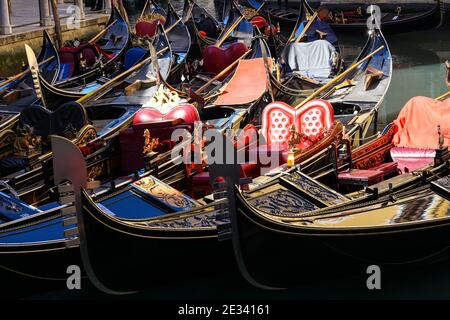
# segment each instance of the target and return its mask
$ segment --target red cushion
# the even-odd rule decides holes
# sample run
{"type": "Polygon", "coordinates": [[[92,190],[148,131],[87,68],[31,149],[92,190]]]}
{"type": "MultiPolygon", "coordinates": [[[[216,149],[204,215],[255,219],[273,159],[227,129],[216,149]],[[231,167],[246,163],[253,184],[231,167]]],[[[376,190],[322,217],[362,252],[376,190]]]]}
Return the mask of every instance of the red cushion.
{"type": "Polygon", "coordinates": [[[393,161],[397,162],[399,170],[402,172],[411,172],[418,169],[422,168],[434,162],[435,154],[435,150],[430,150],[410,148],[394,147],[390,151],[391,157],[393,161]]]}
{"type": "Polygon", "coordinates": [[[371,170],[350,169],[345,171],[339,172],[338,177],[339,180],[348,180],[356,182],[362,182],[368,184],[378,182],[383,180],[383,172],[379,171],[371,170]]]}
{"type": "Polygon", "coordinates": [[[379,171],[383,172],[384,175],[386,175],[394,173],[397,171],[397,162],[385,162],[387,163],[383,163],[371,168],[371,170],[379,171]]]}
{"type": "Polygon", "coordinates": [[[135,27],[137,36],[143,37],[145,36],[152,37],[156,34],[158,23],[160,23],[164,24],[165,23],[159,20],[156,20],[151,22],[143,21],[138,22],[135,27]]]}
{"type": "Polygon", "coordinates": [[[83,48],[81,52],[83,56],[83,59],[85,59],[87,63],[88,66],[91,66],[95,64],[97,56],[97,52],[95,49],[95,47],[88,46],[84,48],[83,48]]]}
{"type": "Polygon", "coordinates": [[[245,53],[248,49],[246,45],[238,42],[239,43],[234,43],[225,49],[217,47],[213,45],[207,47],[203,52],[203,68],[205,72],[215,74],[219,73],[235,61],[245,53]]]}
{"type": "Polygon", "coordinates": [[[133,119],[133,127],[137,127],[142,128],[152,124],[152,123],[167,120],[181,119],[185,123],[192,123],[196,121],[200,121],[200,117],[197,109],[193,105],[189,104],[185,104],[177,106],[171,109],[166,114],[156,109],[151,107],[145,108],[141,108],[135,115],[133,119]]]}
{"type": "Polygon", "coordinates": [[[243,177],[254,178],[260,176],[260,166],[256,163],[245,163],[241,165],[241,176],[243,177]]]}
{"type": "Polygon", "coordinates": [[[288,154],[287,149],[276,145],[268,146],[270,145],[261,145],[257,147],[250,148],[248,160],[252,163],[257,163],[261,167],[268,167],[272,169],[281,165],[287,162],[288,154]]]}
{"type": "MultiPolygon", "coordinates": [[[[143,150],[145,138],[143,137],[145,128],[129,128],[124,130],[119,133],[119,137],[121,156],[121,164],[123,172],[131,172],[144,168],[144,157],[143,150]]],[[[174,142],[171,142],[171,139],[173,131],[178,129],[192,132],[193,128],[191,125],[176,125],[178,126],[149,128],[151,138],[159,138],[160,145],[156,151],[167,151],[166,149],[170,150],[173,146],[174,142]]]]}
{"type": "Polygon", "coordinates": [[[332,126],[334,119],[334,113],[332,105],[328,101],[317,99],[309,102],[297,110],[283,102],[275,102],[271,103],[265,107],[262,116],[262,122],[261,131],[269,146],[276,145],[287,148],[290,136],[290,130],[293,123],[297,133],[303,133],[309,141],[303,139],[301,149],[307,147],[319,141],[325,132],[332,126]]]}
{"type": "Polygon", "coordinates": [[[315,99],[317,100],[312,100],[301,107],[296,113],[296,122],[297,120],[302,133],[311,138],[320,135],[322,131],[326,131],[332,126],[334,119],[334,110],[331,104],[327,100],[315,99]]]}
{"type": "Polygon", "coordinates": [[[253,26],[260,28],[260,29],[268,26],[269,25],[267,21],[264,17],[260,16],[256,16],[252,18],[250,22],[251,22],[253,26]]]}

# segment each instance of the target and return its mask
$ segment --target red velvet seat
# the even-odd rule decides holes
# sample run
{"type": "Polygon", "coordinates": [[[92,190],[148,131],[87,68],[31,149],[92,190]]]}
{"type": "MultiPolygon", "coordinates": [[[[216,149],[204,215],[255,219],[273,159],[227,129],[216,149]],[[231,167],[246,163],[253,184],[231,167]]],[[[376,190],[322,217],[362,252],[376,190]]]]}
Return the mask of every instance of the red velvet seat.
{"type": "Polygon", "coordinates": [[[288,144],[290,138],[292,125],[294,125],[296,133],[302,133],[302,138],[297,148],[303,150],[318,142],[331,127],[334,121],[334,113],[332,105],[328,102],[324,100],[312,100],[297,110],[283,102],[275,102],[271,103],[264,108],[262,115],[262,121],[261,132],[266,141],[266,145],[262,145],[257,148],[250,151],[254,158],[256,152],[258,160],[270,157],[274,161],[279,161],[271,166],[273,167],[287,162],[288,144]]]}
{"type": "Polygon", "coordinates": [[[75,67],[75,56],[70,52],[60,51],[59,54],[60,61],[61,65],[61,69],[62,69],[60,77],[61,80],[70,78],[74,75],[75,67]]]}
{"type": "Polygon", "coordinates": [[[160,143],[167,145],[172,145],[176,143],[171,140],[174,130],[186,130],[192,133],[195,121],[199,121],[200,119],[197,109],[192,105],[188,104],[183,104],[170,109],[167,113],[163,113],[154,108],[141,108],[134,117],[132,127],[120,132],[119,139],[121,147],[122,159],[122,170],[129,172],[143,168],[144,164],[143,155],[144,139],[143,135],[146,128],[149,130],[151,138],[158,138],[160,143]]]}
{"type": "Polygon", "coordinates": [[[368,186],[379,182],[383,180],[384,175],[382,171],[376,170],[368,170],[353,169],[349,170],[346,170],[338,173],[338,180],[340,184],[346,184],[357,185],[368,186]]]}
{"type": "Polygon", "coordinates": [[[86,62],[87,66],[89,66],[89,67],[94,65],[97,59],[98,55],[98,53],[95,47],[90,45],[86,45],[81,51],[83,58],[86,62]]]}
{"type": "MultiPolygon", "coordinates": [[[[213,45],[207,47],[203,52],[203,69],[206,73],[210,73],[215,75],[219,73],[223,70],[230,65],[240,57],[248,50],[247,46],[243,43],[238,42],[232,44],[227,48],[219,48],[213,45]]],[[[223,78],[227,76],[225,74],[223,78]]]]}
{"type": "Polygon", "coordinates": [[[158,23],[160,23],[164,24],[164,22],[159,20],[156,20],[151,22],[143,21],[138,22],[135,27],[137,36],[143,37],[145,36],[152,37],[156,34],[157,30],[158,23]]]}
{"type": "Polygon", "coordinates": [[[417,149],[413,148],[397,147],[393,147],[390,151],[391,157],[393,161],[397,162],[399,170],[403,173],[407,172],[411,172],[418,169],[422,168],[434,162],[435,154],[436,154],[435,150],[417,149]]]}
{"type": "Polygon", "coordinates": [[[251,22],[252,25],[261,29],[265,27],[269,26],[269,24],[267,20],[263,17],[258,15],[252,18],[250,22],[251,22]]]}
{"type": "Polygon", "coordinates": [[[379,171],[383,172],[383,175],[386,176],[392,174],[397,173],[398,169],[398,167],[397,162],[385,162],[387,163],[382,163],[370,169],[372,170],[379,171]]]}
{"type": "Polygon", "coordinates": [[[182,123],[193,123],[196,121],[200,121],[200,117],[197,109],[193,105],[189,104],[183,104],[170,109],[168,112],[164,113],[154,108],[149,107],[147,108],[141,108],[135,115],[133,119],[133,127],[144,128],[154,125],[154,123],[160,122],[165,120],[182,119],[182,123]]]}

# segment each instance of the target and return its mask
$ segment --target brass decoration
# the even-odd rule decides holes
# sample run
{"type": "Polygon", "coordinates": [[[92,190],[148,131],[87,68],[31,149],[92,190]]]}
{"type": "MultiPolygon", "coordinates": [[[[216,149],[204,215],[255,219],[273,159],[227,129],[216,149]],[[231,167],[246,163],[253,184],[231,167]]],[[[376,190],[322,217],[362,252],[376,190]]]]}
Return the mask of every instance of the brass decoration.
{"type": "Polygon", "coordinates": [[[442,150],[444,147],[444,138],[441,131],[441,126],[439,125],[437,126],[438,132],[438,137],[439,135],[438,142],[438,149],[442,150]]]}
{"type": "Polygon", "coordinates": [[[258,10],[257,10],[253,8],[245,7],[246,8],[242,8],[241,11],[244,16],[246,20],[250,20],[257,15],[258,15],[258,10]]]}
{"type": "Polygon", "coordinates": [[[158,20],[163,21],[165,21],[165,17],[159,13],[155,12],[149,12],[151,13],[144,14],[136,21],[139,22],[143,21],[148,22],[153,22],[158,20]]]}
{"type": "Polygon", "coordinates": [[[176,211],[183,211],[192,209],[198,206],[197,202],[184,195],[183,193],[163,183],[157,179],[153,177],[146,177],[137,181],[132,184],[133,187],[139,190],[143,193],[161,202],[170,207],[176,211]]]}
{"type": "Polygon", "coordinates": [[[150,131],[147,129],[145,129],[143,136],[145,138],[143,150],[143,153],[146,154],[153,152],[153,151],[159,144],[159,138],[151,138],[150,131]]]}
{"type": "Polygon", "coordinates": [[[94,180],[102,174],[105,168],[105,163],[103,162],[100,163],[92,167],[88,168],[88,181],[92,181],[94,180]]]}
{"type": "Polygon", "coordinates": [[[180,104],[181,100],[177,92],[176,92],[164,87],[165,86],[161,84],[158,89],[145,107],[152,107],[159,110],[164,113],[177,106],[180,104]]]}
{"type": "Polygon", "coordinates": [[[22,128],[17,127],[17,131],[19,134],[14,143],[14,153],[29,155],[38,151],[41,150],[42,144],[42,139],[40,136],[36,136],[33,132],[33,128],[30,126],[25,124],[22,128]]]}
{"type": "Polygon", "coordinates": [[[289,138],[288,143],[289,148],[293,151],[296,150],[296,146],[301,142],[301,137],[302,139],[303,134],[299,133],[295,131],[295,126],[293,123],[290,129],[290,134],[289,138]]]}
{"type": "Polygon", "coordinates": [[[82,128],[78,134],[77,140],[75,144],[78,145],[78,146],[87,144],[90,141],[96,138],[97,137],[97,133],[95,129],[92,125],[86,125],[86,126],[82,128]]]}

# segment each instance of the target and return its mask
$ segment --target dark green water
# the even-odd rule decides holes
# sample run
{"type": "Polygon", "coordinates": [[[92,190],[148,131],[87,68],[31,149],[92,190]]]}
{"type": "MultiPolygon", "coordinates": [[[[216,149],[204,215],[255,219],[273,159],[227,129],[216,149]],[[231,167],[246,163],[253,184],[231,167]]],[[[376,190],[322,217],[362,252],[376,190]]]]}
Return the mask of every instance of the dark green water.
{"type": "MultiPolygon", "coordinates": [[[[190,280],[187,274],[186,281],[152,288],[136,295],[120,297],[122,299],[260,299],[365,299],[369,298],[384,299],[450,299],[450,263],[411,269],[401,268],[394,271],[382,270],[381,285],[383,289],[372,291],[367,289],[366,284],[367,275],[363,269],[360,274],[325,282],[321,279],[311,279],[309,284],[283,291],[264,291],[251,287],[240,275],[233,261],[229,261],[229,272],[212,276],[205,269],[205,277],[190,280]]],[[[380,122],[385,123],[392,120],[410,97],[420,95],[435,97],[447,91],[444,82],[444,68],[442,64],[446,59],[450,59],[450,25],[440,29],[408,34],[389,36],[387,39],[394,58],[394,74],[390,88],[381,111],[380,122]]],[[[116,297],[106,296],[98,292],[85,280],[80,291],[58,290],[31,295],[30,298],[45,299],[85,299],[100,298],[116,299],[116,297]]],[[[361,35],[341,37],[344,56],[351,58],[357,54],[366,39],[361,35]]],[[[198,2],[214,10],[214,1],[202,0],[198,2]]],[[[302,248],[292,248],[292,255],[302,255],[302,248]]],[[[176,1],[177,8],[181,8],[181,1],[176,1]]],[[[280,266],[280,269],[273,272],[282,272],[284,266],[280,266]]],[[[154,277],[151,272],[146,276],[154,277]]],[[[140,8],[134,8],[137,12],[140,8]]]]}

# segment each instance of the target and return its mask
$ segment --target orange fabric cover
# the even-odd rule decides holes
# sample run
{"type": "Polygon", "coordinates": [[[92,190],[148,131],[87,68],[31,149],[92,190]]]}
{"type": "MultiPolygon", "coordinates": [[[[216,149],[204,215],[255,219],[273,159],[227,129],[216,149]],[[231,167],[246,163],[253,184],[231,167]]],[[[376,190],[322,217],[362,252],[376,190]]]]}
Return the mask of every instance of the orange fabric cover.
{"type": "MultiPolygon", "coordinates": [[[[237,68],[232,78],[225,87],[224,91],[214,103],[216,105],[236,105],[250,103],[260,98],[267,89],[267,77],[263,58],[257,58],[255,59],[246,59],[239,61],[237,68]]],[[[271,65],[271,60],[269,64],[271,65]]]]}
{"type": "Polygon", "coordinates": [[[436,149],[438,146],[438,133],[437,126],[441,125],[441,131],[444,137],[444,144],[449,146],[450,140],[450,99],[442,102],[431,98],[421,96],[417,96],[409,100],[400,112],[397,118],[394,122],[399,129],[393,138],[393,142],[396,147],[405,147],[421,149],[436,149]]]}

